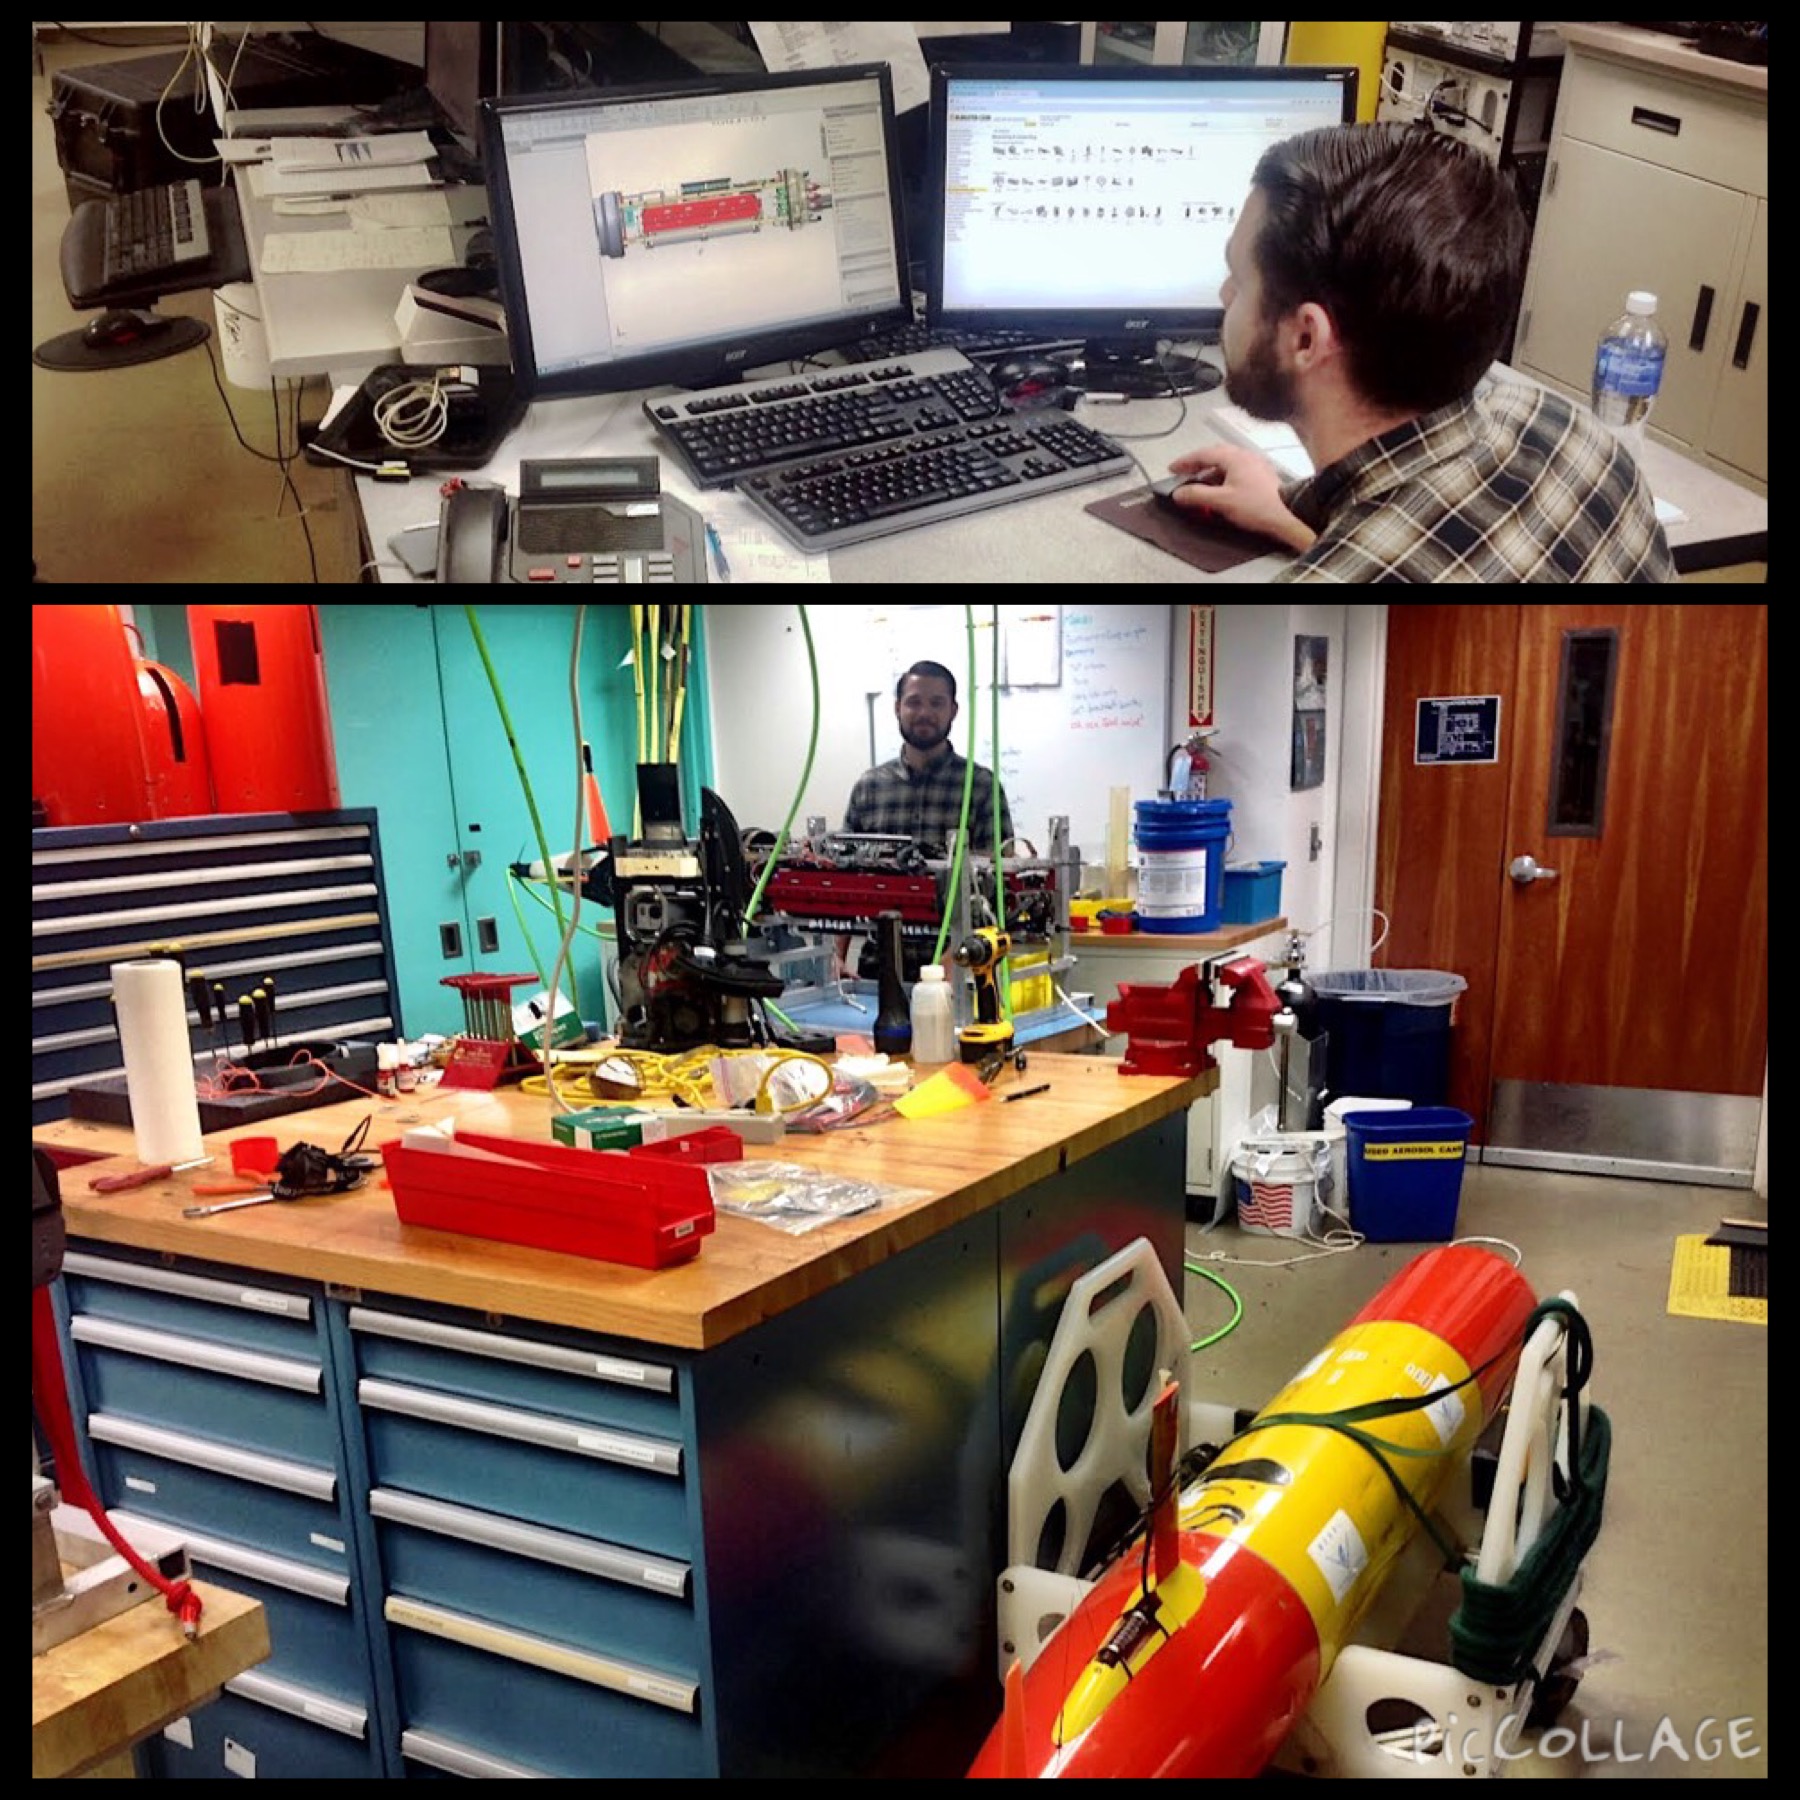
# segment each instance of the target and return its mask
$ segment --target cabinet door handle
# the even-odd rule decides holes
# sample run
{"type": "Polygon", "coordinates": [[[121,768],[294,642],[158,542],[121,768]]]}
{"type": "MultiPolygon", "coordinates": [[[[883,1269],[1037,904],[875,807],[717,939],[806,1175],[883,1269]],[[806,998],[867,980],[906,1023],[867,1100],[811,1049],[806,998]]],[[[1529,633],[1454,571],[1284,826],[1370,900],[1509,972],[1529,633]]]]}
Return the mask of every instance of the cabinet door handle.
{"type": "Polygon", "coordinates": [[[1682,123],[1680,117],[1657,112],[1643,106],[1634,106],[1631,115],[1631,123],[1670,136],[1679,136],[1682,123]]]}
{"type": "Polygon", "coordinates": [[[1704,284],[1699,290],[1689,341],[1690,350],[1699,353],[1703,351],[1710,324],[1710,318],[1715,299],[1715,289],[1704,284]]]}
{"type": "Polygon", "coordinates": [[[1746,301],[1733,357],[1733,365],[1741,371],[1747,368],[1760,315],[1760,307],[1755,303],[1746,301]]]}

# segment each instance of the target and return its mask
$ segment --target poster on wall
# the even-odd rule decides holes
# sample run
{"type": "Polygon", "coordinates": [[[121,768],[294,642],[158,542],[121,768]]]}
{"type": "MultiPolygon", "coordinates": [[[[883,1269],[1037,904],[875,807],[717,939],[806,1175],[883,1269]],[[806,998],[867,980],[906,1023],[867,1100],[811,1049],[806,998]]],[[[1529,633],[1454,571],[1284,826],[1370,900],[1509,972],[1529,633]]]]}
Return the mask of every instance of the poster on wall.
{"type": "Polygon", "coordinates": [[[1188,609],[1188,711],[1187,723],[1189,730],[1205,729],[1213,727],[1213,656],[1215,608],[1209,605],[1191,605],[1188,609]]]}
{"type": "Polygon", "coordinates": [[[1296,635],[1294,642],[1294,689],[1290,789],[1299,791],[1320,787],[1324,779],[1328,639],[1323,636],[1296,635]]]}

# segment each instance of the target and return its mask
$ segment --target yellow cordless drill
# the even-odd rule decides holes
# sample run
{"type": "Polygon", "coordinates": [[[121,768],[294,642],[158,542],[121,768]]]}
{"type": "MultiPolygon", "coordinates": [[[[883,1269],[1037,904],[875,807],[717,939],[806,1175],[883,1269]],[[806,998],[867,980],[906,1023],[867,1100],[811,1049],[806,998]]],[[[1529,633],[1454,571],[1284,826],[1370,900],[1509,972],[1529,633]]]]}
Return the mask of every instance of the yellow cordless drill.
{"type": "Polygon", "coordinates": [[[992,928],[980,928],[962,940],[954,953],[954,961],[968,969],[977,986],[977,1022],[962,1028],[958,1034],[960,1061],[977,1065],[993,1054],[1009,1052],[1014,1042],[1013,1026],[1002,1017],[996,973],[999,963],[1011,952],[1011,936],[992,928]]]}

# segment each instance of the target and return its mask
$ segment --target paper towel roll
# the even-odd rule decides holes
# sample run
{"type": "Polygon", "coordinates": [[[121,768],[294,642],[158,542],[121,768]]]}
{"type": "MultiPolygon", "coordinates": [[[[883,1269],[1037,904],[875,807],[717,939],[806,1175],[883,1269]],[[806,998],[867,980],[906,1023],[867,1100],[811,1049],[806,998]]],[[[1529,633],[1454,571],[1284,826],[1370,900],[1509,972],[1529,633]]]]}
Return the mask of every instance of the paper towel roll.
{"type": "Polygon", "coordinates": [[[194,1160],[203,1154],[193,1062],[187,1024],[187,1006],[180,965],[169,958],[113,963],[111,971],[137,1155],[145,1165],[194,1160]]]}

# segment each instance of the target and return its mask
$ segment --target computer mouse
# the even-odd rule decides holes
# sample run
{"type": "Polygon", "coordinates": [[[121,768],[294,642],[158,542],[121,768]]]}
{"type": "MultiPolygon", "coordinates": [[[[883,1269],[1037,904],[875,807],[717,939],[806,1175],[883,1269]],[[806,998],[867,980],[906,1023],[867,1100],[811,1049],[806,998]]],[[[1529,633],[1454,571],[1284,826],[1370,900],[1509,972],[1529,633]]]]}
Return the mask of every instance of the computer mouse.
{"type": "Polygon", "coordinates": [[[151,312],[122,309],[107,309],[96,316],[82,331],[82,340],[87,346],[98,349],[141,343],[166,332],[171,327],[172,320],[151,312]]]}
{"type": "Polygon", "coordinates": [[[1191,473],[1173,474],[1151,483],[1151,492],[1159,503],[1171,509],[1186,513],[1189,509],[1176,500],[1176,494],[1184,488],[1218,486],[1223,480],[1223,470],[1211,469],[1191,473]]]}
{"type": "Polygon", "coordinates": [[[1059,365],[1044,359],[1031,357],[1009,357],[991,367],[991,379],[1002,393],[1014,398],[1032,397],[1049,389],[1061,389],[1068,381],[1067,371],[1059,365]]]}

